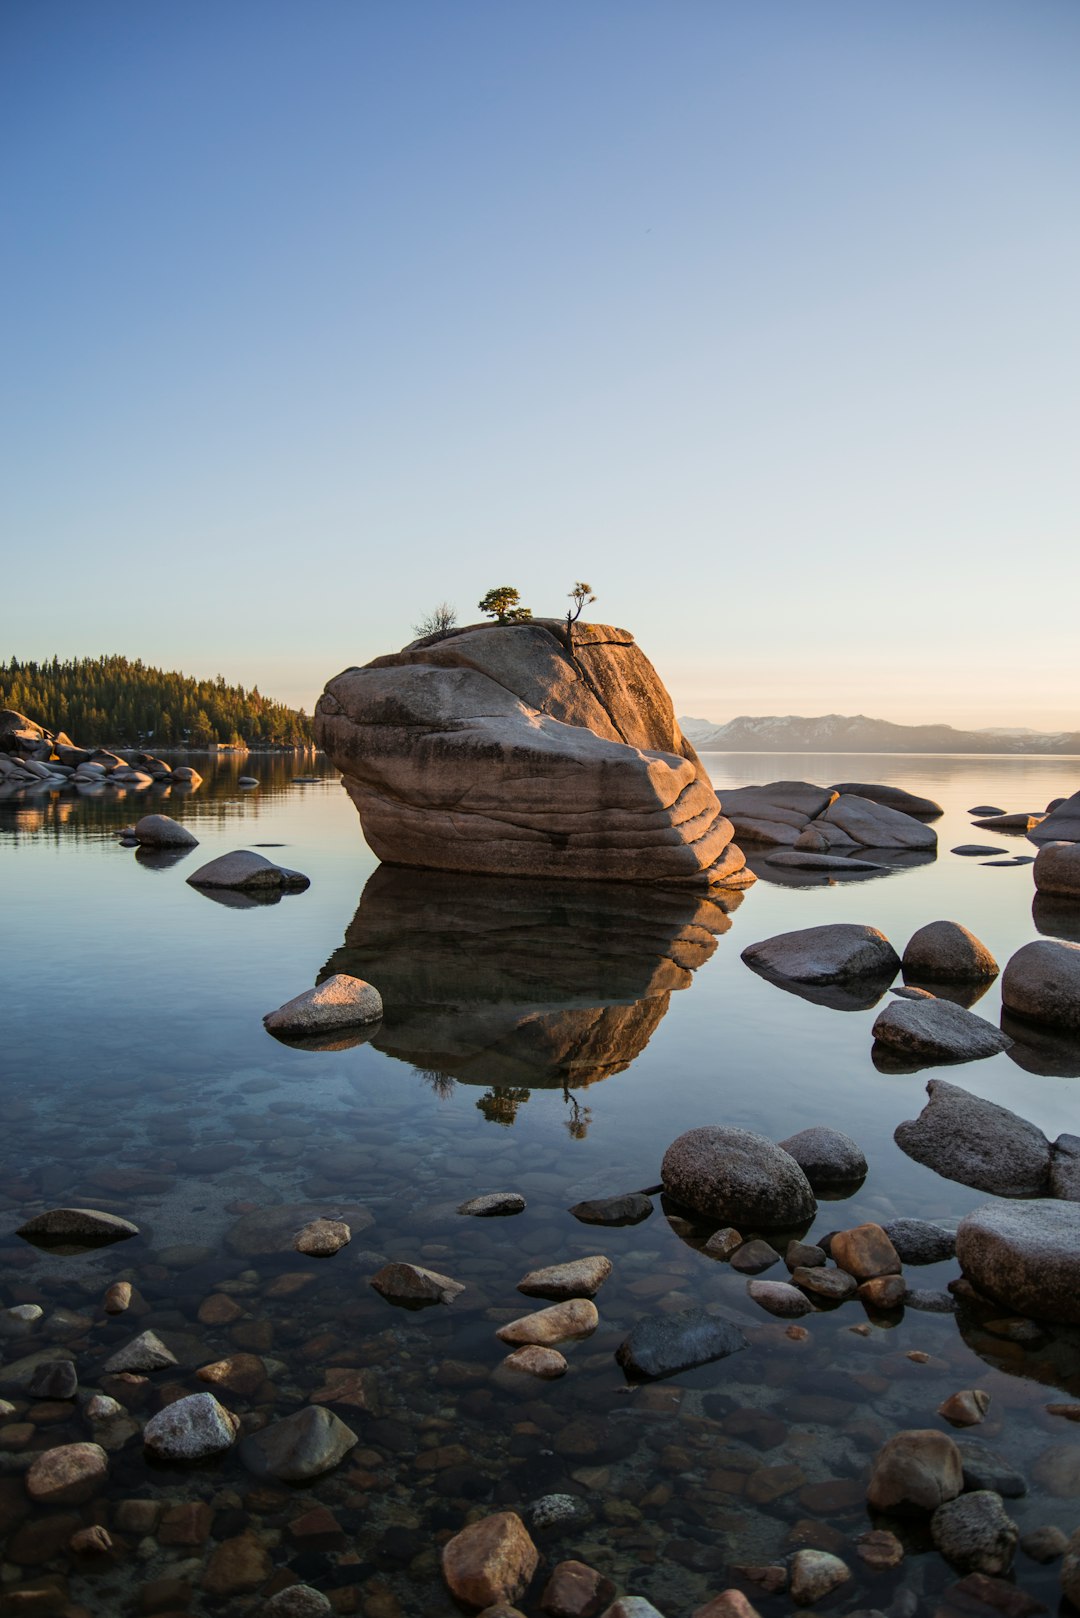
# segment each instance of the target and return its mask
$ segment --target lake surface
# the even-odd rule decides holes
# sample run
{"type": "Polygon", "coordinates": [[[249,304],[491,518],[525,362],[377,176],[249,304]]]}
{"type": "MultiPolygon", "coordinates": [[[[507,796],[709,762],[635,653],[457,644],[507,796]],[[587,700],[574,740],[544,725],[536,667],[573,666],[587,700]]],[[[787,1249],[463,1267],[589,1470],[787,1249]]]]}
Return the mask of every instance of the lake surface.
{"type": "MultiPolygon", "coordinates": [[[[0,1387],[15,1409],[0,1420],[0,1526],[7,1589],[60,1583],[88,1613],[238,1612],[281,1569],[332,1594],[337,1610],[376,1618],[457,1612],[438,1575],[438,1547],[468,1519],[559,1492],[579,1501],[574,1519],[534,1533],[546,1566],[575,1556],[679,1618],[734,1581],[733,1566],[777,1562],[803,1544],[837,1550],[855,1574],[827,1610],[885,1607],[905,1590],[929,1613],[956,1574],[915,1535],[899,1568],[873,1574],[857,1555],[869,1465],[882,1440],[903,1427],[945,1427],[935,1410],[956,1389],[985,1387],[994,1400],[977,1436],[1026,1475],[1028,1494],[1007,1504],[1019,1527],[1076,1526],[1077,1499],[1055,1497],[1047,1450],[1080,1451],[1080,1430],[1043,1407],[1080,1396],[1080,1354],[1066,1333],[1019,1345],[965,1317],[912,1310],[870,1321],[858,1303],[806,1317],[801,1341],[751,1303],[744,1278],[701,1250],[713,1226],[689,1224],[661,1204],[637,1227],[586,1227],[566,1212],[577,1200],[655,1186],[663,1150],[682,1131],[708,1122],[746,1126],[778,1140],[814,1123],[842,1128],[863,1147],[871,1172],[848,1201],[821,1204],[810,1235],[905,1214],[953,1220],[987,1198],[908,1160],[892,1140],[896,1124],[919,1113],[932,1074],[1019,1111],[1051,1136],[1077,1128],[1080,1051],[1030,1038],[992,1060],[918,1073],[882,1073],[871,1060],[873,1009],[836,1010],[774,987],[739,960],[745,945],[786,929],[847,920],[880,926],[900,952],[914,929],[940,917],[963,922],[1004,962],[1036,936],[1080,937],[1078,912],[1034,906],[1031,864],[999,866],[949,853],[962,841],[1000,846],[1001,858],[1036,852],[1026,839],[970,830],[971,805],[1034,811],[1080,787],[1079,763],[1062,758],[705,754],[717,790],[772,779],[889,781],[942,802],[937,860],[859,882],[763,879],[721,912],[669,893],[449,877],[377,867],[336,774],[321,760],[252,757],[207,765],[204,786],[188,795],[41,795],[0,803],[0,913],[6,973],[0,1148],[0,1304],[40,1303],[45,1315],[24,1337],[0,1340],[4,1363],[62,1344],[76,1356],[82,1390],[107,1387],[135,1420],[97,1435],[78,1408],[0,1387]],[[205,1388],[195,1369],[240,1351],[263,1357],[266,1379],[249,1394],[219,1393],[250,1429],[302,1407],[336,1367],[364,1369],[362,1407],[332,1403],[360,1443],[338,1468],[299,1488],[253,1478],[237,1451],[186,1471],[148,1463],[136,1428],[167,1398],[205,1388]],[[595,1336],[566,1348],[571,1372],[558,1382],[504,1386],[495,1327],[534,1307],[515,1287],[528,1268],[597,1252],[613,1260],[595,1336]],[[613,1351],[640,1318],[692,1306],[721,1307],[751,1339],[747,1351],[664,1382],[630,1388],[613,1351]],[[369,1040],[336,1050],[293,1049],[270,1038],[260,1019],[329,970],[355,971],[381,989],[387,1016],[369,1040]],[[112,1442],[108,1488],[90,1504],[28,1513],[21,1473],[36,1450],[95,1436],[112,1442]],[[312,878],[308,892],[238,909],[188,887],[186,874],[235,847],[255,847],[312,878]],[[260,1250],[246,1213],[289,1205],[355,1209],[353,1242],[329,1261],[260,1250]],[[35,1211],[64,1204],[107,1208],[138,1223],[138,1239],[83,1254],[43,1253],[12,1234],[35,1211]],[[466,1283],[455,1303],[414,1312],[391,1306],[367,1282],[387,1258],[420,1262],[466,1283]],[[201,844],[181,859],[144,857],[118,845],[118,829],[154,807],[182,819],[201,844]],[[102,1375],[103,1360],[148,1327],[169,1345],[179,1364],[126,1387],[102,1375]],[[174,1529],[124,1530],[127,1502],[206,1502],[200,1540],[174,1529]],[[528,1209],[514,1219],[472,1220],[454,1212],[466,1196],[513,1188],[528,1209]],[[79,1521],[108,1523],[115,1552],[93,1560],[66,1550],[79,1521]],[[230,1586],[218,1546],[260,1540],[249,1583],[230,1586]],[[133,1310],[106,1317],[100,1295],[118,1277],[136,1284],[133,1310]],[[298,1525],[315,1504],[332,1510],[339,1533],[298,1525]]],[[[1016,1583],[1057,1609],[1057,1570],[1017,1556],[1016,1583]]],[[[953,1262],[907,1272],[911,1284],[940,1291],[959,1271],[953,1262]]],[[[1001,1000],[994,983],[974,1008],[996,1024],[1001,1000]]],[[[763,1615],[790,1611],[788,1597],[754,1593],[763,1615]]]]}

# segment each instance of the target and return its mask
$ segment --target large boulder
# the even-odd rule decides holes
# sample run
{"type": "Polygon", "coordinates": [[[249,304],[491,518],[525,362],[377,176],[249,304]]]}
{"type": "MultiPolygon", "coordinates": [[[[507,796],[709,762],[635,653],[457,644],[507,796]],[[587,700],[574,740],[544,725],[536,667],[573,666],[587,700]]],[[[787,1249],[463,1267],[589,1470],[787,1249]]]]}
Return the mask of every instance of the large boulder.
{"type": "Polygon", "coordinates": [[[806,984],[828,985],[866,978],[893,978],[900,964],[899,957],[883,933],[871,926],[848,923],[833,923],[783,933],[747,946],[740,956],[752,969],[763,974],[806,984]]]}
{"type": "Polygon", "coordinates": [[[981,982],[996,977],[999,969],[996,961],[985,945],[961,924],[950,920],[940,920],[926,924],[913,934],[903,953],[902,962],[905,979],[920,982],[981,982]]]}
{"type": "Polygon", "coordinates": [[[186,879],[188,884],[200,888],[219,888],[231,890],[302,890],[310,886],[310,879],[301,873],[278,865],[252,850],[234,850],[219,856],[202,867],[186,879]]]}
{"type": "Polygon", "coordinates": [[[331,679],[315,710],[316,738],[339,770],[361,817],[365,838],[378,857],[393,864],[469,872],[709,886],[750,882],[730,824],[691,745],[683,737],[662,681],[627,631],[603,625],[575,625],[569,645],[565,626],[553,620],[514,625],[477,625],[423,640],[331,679]]]}
{"type": "Polygon", "coordinates": [[[1005,1197],[1037,1197],[1045,1195],[1049,1186],[1051,1151],[1049,1141],[1036,1126],[1013,1112],[942,1080],[930,1080],[926,1088],[930,1099],[917,1119],[902,1122],[893,1133],[897,1144],[910,1157],[948,1179],[1005,1197]]]}
{"type": "Polygon", "coordinates": [[[197,846],[198,840],[189,830],[171,817],[161,814],[149,814],[140,818],[134,826],[134,836],[141,845],[156,848],[185,848],[197,846]]]}
{"type": "Polygon", "coordinates": [[[957,1256],[964,1274],[979,1291],[1012,1312],[1068,1325],[1080,1326],[1080,1204],[1065,1201],[1039,1200],[1013,1204],[994,1202],[979,1206],[961,1220],[957,1232],[957,1256]]]}
{"type": "Polygon", "coordinates": [[[918,850],[935,850],[937,845],[937,833],[922,821],[891,807],[854,794],[843,794],[834,800],[819,819],[842,830],[857,844],[867,847],[918,850]]]}
{"type": "Polygon", "coordinates": [[[1060,841],[1044,844],[1035,858],[1033,872],[1036,889],[1041,893],[1072,899],[1080,899],[1080,841],[1060,841]]]}
{"type": "Polygon", "coordinates": [[[1080,945],[1056,940],[1040,939],[1022,947],[1010,958],[1002,978],[1002,1003],[1007,1011],[1023,1019],[1075,1032],[1080,1031],[1080,945]]]}
{"type": "Polygon", "coordinates": [[[771,845],[795,845],[807,824],[825,810],[836,794],[806,782],[778,781],[763,785],[733,789],[725,793],[723,801],[724,813],[732,822],[740,842],[771,845]]]}
{"type": "Polygon", "coordinates": [[[678,1202],[700,1214],[743,1229],[796,1227],[808,1221],[816,1211],[816,1201],[809,1180],[792,1156],[766,1137],[737,1127],[705,1126],[686,1131],[669,1146],[661,1164],[661,1177],[665,1190],[678,1202]]]}
{"type": "Polygon", "coordinates": [[[1041,843],[1055,841],[1080,842],[1080,790],[1062,801],[1035,826],[1029,833],[1032,840],[1041,843]]]}

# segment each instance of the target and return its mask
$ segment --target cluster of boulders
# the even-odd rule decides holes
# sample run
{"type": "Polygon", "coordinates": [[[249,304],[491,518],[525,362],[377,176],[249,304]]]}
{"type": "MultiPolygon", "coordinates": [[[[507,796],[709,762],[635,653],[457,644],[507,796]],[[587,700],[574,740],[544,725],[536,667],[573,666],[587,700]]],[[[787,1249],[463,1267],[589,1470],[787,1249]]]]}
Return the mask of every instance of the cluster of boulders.
{"type": "Polygon", "coordinates": [[[152,754],[137,750],[125,758],[105,748],[80,748],[62,732],[55,735],[12,709],[0,712],[0,792],[55,790],[71,787],[84,791],[105,788],[143,790],[157,783],[191,790],[202,784],[202,778],[192,766],[173,766],[152,754]]]}
{"type": "Polygon", "coordinates": [[[942,814],[941,805],[898,788],[874,783],[841,783],[827,788],[800,781],[779,781],[725,791],[722,806],[741,844],[766,851],[769,863],[779,867],[838,872],[873,869],[876,862],[851,857],[854,851],[871,850],[931,854],[937,847],[937,833],[926,822],[942,814]]]}

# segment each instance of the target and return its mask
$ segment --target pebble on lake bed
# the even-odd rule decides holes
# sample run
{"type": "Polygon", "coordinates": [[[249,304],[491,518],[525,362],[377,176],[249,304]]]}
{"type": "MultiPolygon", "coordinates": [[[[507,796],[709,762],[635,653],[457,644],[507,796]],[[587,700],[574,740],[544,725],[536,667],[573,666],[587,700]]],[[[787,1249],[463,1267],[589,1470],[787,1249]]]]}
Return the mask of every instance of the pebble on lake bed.
{"type": "Polygon", "coordinates": [[[105,1450],[95,1443],[79,1442],[46,1450],[35,1458],[27,1471],[25,1481],[26,1491],[35,1502],[44,1505],[73,1505],[85,1503],[100,1491],[108,1476],[108,1459],[105,1450]]]}
{"type": "Polygon", "coordinates": [[[193,1461],[227,1450],[234,1444],[240,1425],[239,1417],[223,1407],[211,1393],[203,1392],[186,1396],[167,1405],[148,1421],[142,1434],[145,1446],[164,1460],[193,1461]]]}
{"type": "Polygon", "coordinates": [[[464,1284],[433,1270],[403,1262],[385,1264],[371,1280],[371,1286],[390,1302],[401,1304],[448,1304],[465,1289],[464,1284]]]}
{"type": "Polygon", "coordinates": [[[955,1426],[971,1426],[982,1422],[990,1405],[991,1395],[984,1389],[966,1389],[953,1394],[938,1407],[938,1414],[955,1426]]]}
{"type": "Polygon", "coordinates": [[[535,1344],[527,1344],[515,1350],[502,1361],[503,1369],[521,1372],[546,1380],[556,1379],[564,1375],[568,1369],[568,1363],[564,1356],[555,1349],[535,1344]]]}
{"type": "Polygon", "coordinates": [[[558,1301],[575,1298],[592,1298],[613,1271],[611,1261],[603,1255],[594,1255],[557,1264],[528,1272],[517,1284],[517,1290],[528,1296],[548,1298],[558,1301]]]}

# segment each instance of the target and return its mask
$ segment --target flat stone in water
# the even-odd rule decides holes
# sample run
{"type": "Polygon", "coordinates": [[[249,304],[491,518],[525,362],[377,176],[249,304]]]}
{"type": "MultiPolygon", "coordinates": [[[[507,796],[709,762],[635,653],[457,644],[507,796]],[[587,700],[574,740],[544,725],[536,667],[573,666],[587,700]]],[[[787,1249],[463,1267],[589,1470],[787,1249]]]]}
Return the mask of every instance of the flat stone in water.
{"type": "Polygon", "coordinates": [[[121,1372],[144,1372],[177,1365],[177,1358],[154,1332],[148,1330],[142,1333],[122,1348],[116,1351],[105,1363],[104,1369],[106,1373],[113,1374],[121,1372]]]}
{"type": "Polygon", "coordinates": [[[18,1228],[16,1234],[40,1245],[71,1240],[88,1243],[107,1243],[127,1239],[139,1234],[138,1227],[130,1221],[100,1210],[84,1208],[57,1208],[38,1214],[18,1228]]]}
{"type": "Polygon", "coordinates": [[[500,1217],[512,1215],[522,1212],[526,1206],[526,1199],[518,1192],[494,1192],[476,1196],[460,1204],[457,1210],[459,1214],[480,1217],[500,1217]]]}
{"type": "Polygon", "coordinates": [[[951,850],[953,854],[969,857],[982,856],[997,856],[1001,851],[998,847],[989,845],[969,844],[961,844],[951,850]]]}
{"type": "Polygon", "coordinates": [[[561,1302],[508,1323],[497,1330],[496,1335],[500,1341],[514,1345],[536,1344],[542,1346],[554,1346],[562,1342],[590,1335],[595,1331],[599,1321],[598,1311],[591,1300],[576,1298],[561,1302]]]}
{"type": "Polygon", "coordinates": [[[448,1304],[465,1289],[464,1285],[439,1272],[409,1263],[395,1262],[383,1266],[371,1280],[371,1286],[391,1303],[414,1307],[432,1304],[448,1304]]]}
{"type": "Polygon", "coordinates": [[[637,1324],[616,1351],[616,1358],[629,1379],[653,1379],[663,1377],[726,1357],[747,1347],[749,1343],[741,1330],[730,1322],[710,1316],[700,1310],[692,1309],[670,1315],[648,1317],[637,1324]]]}
{"type": "Polygon", "coordinates": [[[574,1298],[592,1298],[613,1271],[611,1261],[603,1255],[594,1255],[527,1272],[517,1285],[517,1290],[528,1296],[548,1298],[558,1301],[574,1298]]]}
{"type": "Polygon", "coordinates": [[[890,1048],[930,1062],[961,1062],[985,1058],[1009,1049],[1013,1041],[985,1019],[943,998],[893,1000],[879,1014],[872,1027],[873,1038],[890,1048]]]}
{"type": "Polygon", "coordinates": [[[602,1199],[585,1200],[576,1204],[568,1210],[575,1218],[584,1223],[614,1226],[621,1226],[637,1224],[650,1216],[653,1211],[653,1204],[650,1197],[640,1192],[636,1192],[602,1199]]]}
{"type": "Polygon", "coordinates": [[[756,1280],[752,1279],[747,1282],[747,1291],[752,1300],[770,1313],[781,1318],[797,1318],[813,1311],[813,1304],[797,1287],[785,1282],[756,1280]]]}

